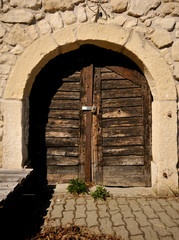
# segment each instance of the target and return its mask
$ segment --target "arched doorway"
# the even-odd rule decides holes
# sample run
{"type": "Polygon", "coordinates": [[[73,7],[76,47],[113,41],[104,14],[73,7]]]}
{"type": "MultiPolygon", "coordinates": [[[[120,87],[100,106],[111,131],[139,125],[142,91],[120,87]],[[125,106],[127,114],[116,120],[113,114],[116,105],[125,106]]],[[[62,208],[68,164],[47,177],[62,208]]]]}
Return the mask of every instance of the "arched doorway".
{"type": "Polygon", "coordinates": [[[47,170],[48,182],[66,182],[75,177],[80,177],[98,184],[103,184],[107,186],[151,186],[151,180],[150,166],[151,158],[151,96],[148,84],[138,67],[129,59],[122,54],[90,45],[85,45],[78,49],[64,55],[61,55],[52,60],[42,69],[33,85],[30,96],[29,158],[32,162],[32,166],[41,174],[45,176],[47,170]]]}

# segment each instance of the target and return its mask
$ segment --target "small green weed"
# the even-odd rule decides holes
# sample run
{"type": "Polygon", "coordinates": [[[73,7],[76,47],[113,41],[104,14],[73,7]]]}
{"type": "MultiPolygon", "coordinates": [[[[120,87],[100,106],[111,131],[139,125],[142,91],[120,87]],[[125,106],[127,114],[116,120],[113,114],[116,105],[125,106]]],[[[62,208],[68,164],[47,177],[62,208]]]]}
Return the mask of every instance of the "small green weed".
{"type": "Polygon", "coordinates": [[[82,179],[78,178],[70,180],[70,183],[67,188],[68,192],[69,192],[75,195],[78,194],[86,194],[90,191],[89,190],[86,184],[82,179]]]}
{"type": "Polygon", "coordinates": [[[106,201],[106,198],[109,197],[110,197],[110,195],[108,191],[103,187],[101,186],[97,186],[95,191],[90,193],[90,194],[94,199],[95,200],[100,199],[106,201]]]}

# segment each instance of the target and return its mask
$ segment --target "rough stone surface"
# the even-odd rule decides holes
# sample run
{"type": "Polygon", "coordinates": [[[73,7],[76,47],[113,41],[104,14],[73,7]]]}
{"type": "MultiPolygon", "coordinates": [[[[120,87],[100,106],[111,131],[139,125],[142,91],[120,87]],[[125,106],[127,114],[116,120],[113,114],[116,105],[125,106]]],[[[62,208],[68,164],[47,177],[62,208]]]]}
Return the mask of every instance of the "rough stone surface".
{"type": "Polygon", "coordinates": [[[0,22],[0,38],[4,36],[6,32],[6,30],[0,22]]]}
{"type": "Polygon", "coordinates": [[[157,10],[157,15],[162,16],[160,17],[165,17],[167,15],[175,16],[179,16],[179,3],[169,2],[171,3],[166,3],[160,6],[157,10]]]}
{"type": "Polygon", "coordinates": [[[173,71],[174,76],[178,81],[179,79],[179,63],[177,62],[178,63],[174,63],[174,73],[173,71]]]}
{"type": "Polygon", "coordinates": [[[157,29],[157,31],[156,29],[152,35],[151,34],[151,39],[154,44],[159,48],[162,48],[167,46],[173,42],[170,34],[165,30],[161,29],[157,29]]]}
{"type": "Polygon", "coordinates": [[[19,43],[17,46],[16,44],[16,48],[15,46],[11,51],[11,53],[15,54],[16,55],[21,54],[24,50],[24,49],[19,43]]]}
{"type": "Polygon", "coordinates": [[[41,20],[41,21],[37,23],[37,27],[39,28],[41,34],[43,35],[49,33],[51,33],[51,29],[50,25],[46,19],[45,19],[41,20]]]}
{"type": "Polygon", "coordinates": [[[179,40],[178,40],[174,42],[172,46],[172,56],[174,61],[179,62],[179,40]]]}
{"type": "Polygon", "coordinates": [[[168,30],[168,31],[172,31],[175,25],[175,19],[173,18],[159,18],[161,19],[156,19],[154,22],[154,24],[158,27],[168,30]]]}
{"type": "Polygon", "coordinates": [[[57,12],[56,13],[49,15],[49,21],[51,26],[54,30],[62,28],[64,25],[61,15],[57,12]]]}
{"type": "Polygon", "coordinates": [[[87,17],[85,9],[86,8],[80,7],[77,9],[77,17],[80,23],[81,22],[82,23],[87,21],[87,17]]]}
{"type": "Polygon", "coordinates": [[[28,8],[33,10],[37,10],[41,7],[42,1],[43,0],[11,0],[10,3],[11,6],[16,7],[28,8]]]}
{"type": "Polygon", "coordinates": [[[16,56],[10,53],[3,53],[5,54],[0,54],[0,64],[5,64],[14,65],[16,61],[16,56]]]}
{"type": "Polygon", "coordinates": [[[147,13],[150,9],[154,9],[158,7],[160,5],[161,1],[159,0],[149,0],[145,1],[141,0],[133,0],[132,2],[131,0],[131,5],[128,12],[129,15],[139,17],[137,16],[141,16],[147,13]]]}
{"type": "Polygon", "coordinates": [[[63,18],[64,22],[68,25],[70,25],[76,22],[77,21],[77,17],[76,16],[73,12],[69,11],[66,11],[63,16],[63,18]]]}
{"type": "Polygon", "coordinates": [[[121,13],[125,11],[127,9],[128,1],[126,0],[111,0],[111,4],[113,12],[117,13],[121,13]]]}
{"type": "Polygon", "coordinates": [[[127,20],[127,18],[122,15],[120,15],[110,21],[112,24],[117,24],[115,25],[123,26],[124,24],[127,20]]]}
{"type": "Polygon", "coordinates": [[[74,6],[73,2],[71,1],[73,0],[59,0],[61,1],[57,0],[44,0],[44,9],[49,12],[61,11],[72,10],[73,10],[74,6]]]}
{"type": "Polygon", "coordinates": [[[11,66],[6,64],[0,64],[0,74],[5,75],[9,74],[10,70],[11,70],[11,66]]]}
{"type": "Polygon", "coordinates": [[[36,26],[34,25],[32,25],[28,27],[27,30],[28,33],[30,37],[34,40],[38,38],[39,36],[38,31],[37,33],[36,26]]]}
{"type": "Polygon", "coordinates": [[[125,27],[130,28],[131,28],[137,25],[138,21],[138,19],[134,19],[134,20],[127,21],[125,24],[125,27]]]}
{"type": "Polygon", "coordinates": [[[11,10],[7,13],[3,15],[2,21],[4,22],[11,23],[28,23],[28,24],[32,22],[34,18],[34,16],[32,12],[28,10],[22,9],[14,9],[12,10],[11,10]]]}

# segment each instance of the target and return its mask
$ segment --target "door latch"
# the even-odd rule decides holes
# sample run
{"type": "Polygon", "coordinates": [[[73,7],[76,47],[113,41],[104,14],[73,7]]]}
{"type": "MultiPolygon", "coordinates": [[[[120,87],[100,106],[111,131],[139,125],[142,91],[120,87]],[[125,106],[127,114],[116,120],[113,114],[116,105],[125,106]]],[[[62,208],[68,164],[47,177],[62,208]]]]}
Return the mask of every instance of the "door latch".
{"type": "Polygon", "coordinates": [[[92,113],[96,113],[96,106],[82,106],[82,111],[91,111],[92,113]]]}

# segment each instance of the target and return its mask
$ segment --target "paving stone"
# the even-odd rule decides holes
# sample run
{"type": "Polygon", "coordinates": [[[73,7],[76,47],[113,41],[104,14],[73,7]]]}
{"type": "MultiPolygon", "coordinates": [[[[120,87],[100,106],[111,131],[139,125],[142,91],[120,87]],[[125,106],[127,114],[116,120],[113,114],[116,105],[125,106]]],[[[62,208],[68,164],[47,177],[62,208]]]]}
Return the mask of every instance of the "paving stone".
{"type": "Polygon", "coordinates": [[[125,226],[119,226],[117,227],[113,227],[114,230],[116,234],[116,236],[120,236],[126,240],[129,240],[129,233],[126,229],[125,226]]]}
{"type": "MultiPolygon", "coordinates": [[[[179,212],[177,212],[177,211],[170,206],[166,206],[165,209],[168,215],[169,215],[174,219],[179,219],[179,212]]],[[[177,210],[179,211],[179,209],[177,210]]]]}
{"type": "Polygon", "coordinates": [[[133,235],[137,235],[142,234],[141,230],[139,228],[138,224],[134,218],[128,218],[123,220],[126,222],[127,226],[126,227],[132,236],[133,235]]]}
{"type": "Polygon", "coordinates": [[[85,218],[80,218],[78,219],[74,219],[74,224],[78,226],[86,226],[86,223],[85,218]]]}
{"type": "Polygon", "coordinates": [[[162,236],[160,237],[171,235],[169,231],[168,232],[164,224],[158,219],[150,219],[149,221],[152,223],[153,227],[153,229],[160,235],[158,236],[162,236]]]}
{"type": "Polygon", "coordinates": [[[173,240],[173,237],[171,236],[165,236],[167,237],[162,237],[162,240],[173,240]]]}
{"type": "Polygon", "coordinates": [[[109,218],[99,218],[100,228],[100,229],[102,233],[114,235],[114,232],[112,228],[112,223],[109,218]]]}
{"type": "Polygon", "coordinates": [[[97,234],[100,234],[101,232],[98,226],[92,226],[94,227],[90,227],[90,232],[97,234]]]}
{"type": "Polygon", "coordinates": [[[173,238],[174,240],[178,240],[179,234],[179,228],[177,227],[171,227],[173,228],[169,228],[169,231],[173,234],[173,238]]]}
{"type": "Polygon", "coordinates": [[[138,198],[137,201],[138,201],[140,205],[144,206],[149,205],[149,202],[144,198],[138,198]]]}
{"type": "Polygon", "coordinates": [[[122,216],[120,212],[118,211],[120,210],[116,211],[118,210],[110,212],[109,212],[111,215],[111,219],[113,223],[113,226],[125,225],[124,221],[122,220],[122,216]]]}
{"type": "Polygon", "coordinates": [[[119,207],[120,211],[124,218],[130,218],[134,217],[134,216],[131,210],[128,205],[122,205],[120,206],[119,207]]]}
{"type": "Polygon", "coordinates": [[[76,201],[77,206],[78,205],[85,204],[85,198],[77,198],[76,201]]]}
{"type": "Polygon", "coordinates": [[[172,207],[176,209],[175,210],[179,211],[179,201],[170,200],[169,202],[172,207]]]}
{"type": "Polygon", "coordinates": [[[146,215],[143,215],[145,214],[141,211],[139,212],[134,212],[134,214],[136,217],[136,219],[140,226],[144,227],[147,226],[151,226],[150,222],[148,221],[146,215]]]}
{"type": "Polygon", "coordinates": [[[114,199],[110,200],[109,199],[108,205],[110,210],[117,210],[119,208],[118,205],[117,201],[114,199]]]}
{"type": "Polygon", "coordinates": [[[168,215],[164,212],[159,212],[158,215],[163,223],[168,227],[171,228],[169,227],[173,227],[177,226],[176,223],[175,224],[169,215],[168,215]]]}
{"type": "Polygon", "coordinates": [[[60,205],[55,204],[51,213],[51,217],[52,219],[57,218],[61,219],[60,218],[62,217],[62,213],[64,209],[63,205],[62,204],[60,205]]]}
{"type": "Polygon", "coordinates": [[[109,211],[106,205],[98,205],[98,210],[99,216],[100,218],[109,217],[110,216],[108,211],[109,211]]]}
{"type": "Polygon", "coordinates": [[[73,211],[64,211],[63,213],[63,217],[61,223],[62,221],[62,225],[66,225],[67,223],[71,223],[73,221],[74,215],[73,211]]]}
{"type": "Polygon", "coordinates": [[[159,240],[159,239],[156,232],[150,227],[148,226],[146,227],[141,227],[141,229],[144,233],[145,237],[145,240],[159,240]]]}
{"type": "Polygon", "coordinates": [[[86,209],[84,205],[76,205],[75,219],[76,218],[85,218],[86,216],[85,211],[86,209]]]}
{"type": "Polygon", "coordinates": [[[165,199],[157,199],[158,202],[163,206],[169,205],[169,202],[165,199]]]}
{"type": "Polygon", "coordinates": [[[98,225],[97,216],[98,218],[96,211],[86,211],[87,219],[86,217],[87,226],[90,227],[97,225],[98,225]]]}
{"type": "Polygon", "coordinates": [[[158,200],[154,199],[149,201],[151,206],[154,210],[156,212],[160,212],[165,210],[162,208],[161,209],[161,205],[156,201],[158,200]]]}
{"type": "Polygon", "coordinates": [[[126,198],[117,198],[117,203],[118,201],[119,205],[127,205],[128,203],[126,200],[126,198]]]}
{"type": "Polygon", "coordinates": [[[131,236],[131,238],[129,239],[134,240],[145,240],[142,235],[138,235],[136,236],[131,236]]]}
{"type": "Polygon", "coordinates": [[[154,213],[153,209],[149,206],[141,206],[144,212],[144,213],[147,217],[147,218],[151,219],[149,218],[158,218],[158,216],[154,213]]]}
{"type": "Polygon", "coordinates": [[[66,211],[75,210],[75,200],[73,199],[67,199],[66,202],[65,209],[66,211]]]}
{"type": "Polygon", "coordinates": [[[58,204],[65,204],[66,200],[65,198],[56,198],[55,203],[58,204]]]}
{"type": "Polygon", "coordinates": [[[47,224],[53,227],[57,227],[60,226],[60,219],[54,219],[52,220],[47,224]]]}
{"type": "Polygon", "coordinates": [[[127,200],[129,204],[131,209],[132,209],[133,213],[135,211],[141,211],[141,209],[138,202],[137,201],[132,199],[129,199],[127,200]]]}
{"type": "Polygon", "coordinates": [[[87,199],[86,202],[86,207],[88,211],[97,210],[96,204],[95,203],[93,199],[87,199]]]}

